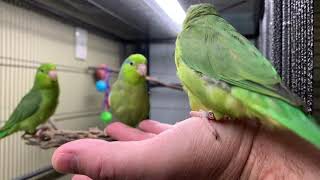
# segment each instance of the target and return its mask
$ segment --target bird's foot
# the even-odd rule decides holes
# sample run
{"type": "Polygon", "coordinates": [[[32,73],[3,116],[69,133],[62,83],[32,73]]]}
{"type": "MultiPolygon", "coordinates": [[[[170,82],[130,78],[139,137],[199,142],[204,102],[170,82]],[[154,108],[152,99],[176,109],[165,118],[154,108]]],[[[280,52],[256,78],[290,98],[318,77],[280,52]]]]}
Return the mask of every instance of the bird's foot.
{"type": "Polygon", "coordinates": [[[23,139],[27,139],[29,135],[30,136],[31,135],[26,132],[20,137],[23,139]]]}
{"type": "Polygon", "coordinates": [[[191,111],[190,113],[191,117],[198,117],[204,119],[206,119],[210,121],[214,121],[217,120],[215,117],[214,113],[211,111],[206,112],[206,111],[201,110],[199,111],[191,111]]]}
{"type": "MultiPolygon", "coordinates": [[[[215,121],[217,120],[213,112],[211,111],[207,111],[209,112],[201,110],[199,111],[191,111],[190,114],[191,117],[196,117],[207,120],[208,121],[215,121]]],[[[217,141],[220,137],[219,134],[215,128],[213,126],[213,134],[215,137],[217,141]]]]}

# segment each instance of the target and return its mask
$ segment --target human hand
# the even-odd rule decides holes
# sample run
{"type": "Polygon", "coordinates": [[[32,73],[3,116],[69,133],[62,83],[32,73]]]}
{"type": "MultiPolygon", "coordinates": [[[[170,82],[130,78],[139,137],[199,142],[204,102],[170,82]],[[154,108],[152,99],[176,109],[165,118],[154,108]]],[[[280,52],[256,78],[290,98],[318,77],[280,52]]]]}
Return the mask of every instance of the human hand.
{"type": "Polygon", "coordinates": [[[58,148],[52,158],[53,167],[58,171],[64,173],[83,174],[73,176],[74,180],[87,179],[168,179],[290,179],[318,179],[320,175],[320,152],[312,146],[289,132],[284,131],[268,130],[258,125],[241,121],[227,121],[211,122],[198,118],[191,118],[174,125],[163,124],[150,120],[141,122],[138,129],[128,127],[120,123],[113,123],[106,128],[106,133],[119,141],[113,142],[108,142],[100,140],[86,139],[70,142],[58,148]],[[218,140],[212,133],[216,131],[219,135],[218,140]]]}

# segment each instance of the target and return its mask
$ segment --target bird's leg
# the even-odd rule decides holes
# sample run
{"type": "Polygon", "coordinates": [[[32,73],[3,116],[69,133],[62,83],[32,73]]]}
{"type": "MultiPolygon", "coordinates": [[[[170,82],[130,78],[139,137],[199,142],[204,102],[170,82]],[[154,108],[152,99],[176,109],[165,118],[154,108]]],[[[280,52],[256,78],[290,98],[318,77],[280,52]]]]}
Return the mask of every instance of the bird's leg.
{"type": "Polygon", "coordinates": [[[26,139],[28,139],[32,137],[35,133],[36,132],[25,131],[23,135],[22,134],[21,138],[26,139]]]}
{"type": "Polygon", "coordinates": [[[192,117],[197,117],[204,118],[211,121],[218,121],[226,117],[224,115],[223,117],[220,113],[211,111],[198,110],[200,111],[191,111],[190,114],[192,117]]]}
{"type": "MultiPolygon", "coordinates": [[[[198,118],[204,119],[210,121],[215,121],[217,120],[214,113],[211,111],[207,111],[209,112],[201,110],[199,111],[191,111],[190,113],[191,117],[200,117],[198,118]]],[[[220,137],[216,129],[213,126],[213,134],[217,140],[220,138],[220,137]]]]}
{"type": "Polygon", "coordinates": [[[23,139],[27,139],[29,137],[26,137],[31,135],[27,132],[23,132],[25,133],[20,137],[23,139]]]}

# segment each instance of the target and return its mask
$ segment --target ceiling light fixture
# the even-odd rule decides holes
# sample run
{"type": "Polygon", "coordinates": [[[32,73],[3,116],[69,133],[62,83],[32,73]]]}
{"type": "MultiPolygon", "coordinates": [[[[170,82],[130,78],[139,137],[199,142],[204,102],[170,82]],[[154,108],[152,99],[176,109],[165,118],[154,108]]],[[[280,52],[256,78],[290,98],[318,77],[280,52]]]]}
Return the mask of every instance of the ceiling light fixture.
{"type": "Polygon", "coordinates": [[[180,25],[183,23],[183,19],[184,20],[186,15],[185,12],[177,0],[155,0],[155,1],[166,14],[176,23],[180,25]]]}

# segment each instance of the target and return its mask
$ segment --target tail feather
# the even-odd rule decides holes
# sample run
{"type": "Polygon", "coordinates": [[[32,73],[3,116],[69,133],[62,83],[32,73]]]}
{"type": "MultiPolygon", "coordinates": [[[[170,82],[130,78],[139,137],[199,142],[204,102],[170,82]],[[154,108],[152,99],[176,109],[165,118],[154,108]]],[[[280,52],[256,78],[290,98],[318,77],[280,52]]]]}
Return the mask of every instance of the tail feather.
{"type": "Polygon", "coordinates": [[[0,130],[0,139],[1,139],[9,135],[8,130],[6,129],[2,130],[0,130]]]}
{"type": "Polygon", "coordinates": [[[298,135],[319,148],[320,148],[320,128],[311,115],[307,115],[298,108],[291,105],[279,99],[268,96],[263,95],[239,88],[233,89],[232,95],[236,96],[239,99],[244,103],[251,109],[257,112],[268,119],[272,119],[272,120],[294,132],[298,135]]]}
{"type": "Polygon", "coordinates": [[[301,110],[283,102],[276,99],[277,100],[279,104],[277,108],[281,108],[283,112],[281,113],[273,113],[268,115],[273,119],[276,119],[279,123],[291,130],[297,134],[301,137],[313,144],[319,148],[320,148],[320,128],[319,126],[313,118],[313,117],[305,115],[301,110]]]}
{"type": "Polygon", "coordinates": [[[0,128],[0,139],[4,138],[4,137],[8,136],[17,131],[17,127],[16,129],[17,126],[13,126],[11,127],[4,127],[0,128]]]}

